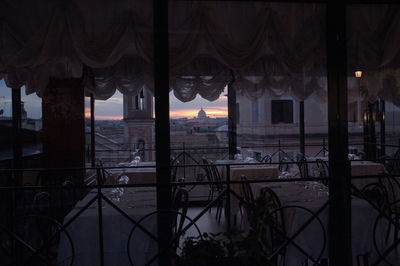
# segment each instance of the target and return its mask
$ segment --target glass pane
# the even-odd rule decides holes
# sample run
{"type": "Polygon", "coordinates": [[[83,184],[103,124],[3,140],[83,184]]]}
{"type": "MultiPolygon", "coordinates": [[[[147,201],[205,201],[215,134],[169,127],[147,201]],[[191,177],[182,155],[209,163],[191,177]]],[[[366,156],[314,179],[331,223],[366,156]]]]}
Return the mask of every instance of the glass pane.
{"type": "Polygon", "coordinates": [[[347,80],[348,92],[349,130],[349,158],[351,162],[352,186],[352,193],[357,196],[352,198],[353,216],[353,252],[360,254],[360,260],[364,260],[368,257],[369,263],[374,265],[387,264],[396,264],[400,259],[398,251],[399,247],[395,231],[390,229],[396,218],[397,214],[400,187],[397,175],[400,171],[399,166],[399,122],[396,115],[399,111],[398,90],[397,86],[399,78],[399,46],[396,32],[399,32],[400,5],[349,5],[347,11],[348,26],[347,39],[348,75],[347,80]],[[371,228],[375,230],[365,231],[362,239],[364,245],[358,243],[362,228],[371,228]],[[371,246],[368,256],[363,252],[363,246],[371,246]],[[357,228],[354,224],[363,224],[357,228]],[[387,232],[384,238],[382,232],[387,232]]]}
{"type": "MultiPolygon", "coordinates": [[[[203,215],[196,223],[201,231],[214,233],[223,232],[229,223],[234,229],[247,231],[251,237],[257,226],[257,221],[262,221],[275,230],[285,222],[291,229],[285,232],[289,237],[298,230],[309,215],[318,211],[328,199],[327,179],[327,162],[327,94],[325,42],[325,5],[317,4],[270,3],[246,1],[174,1],[169,4],[170,105],[171,123],[172,180],[178,182],[176,189],[188,190],[189,200],[197,208],[189,208],[188,216],[192,218],[203,211],[203,215]],[[214,104],[224,103],[226,120],[217,129],[213,129],[214,119],[210,114],[214,104]],[[271,206],[260,206],[260,214],[277,218],[275,226],[255,215],[253,208],[265,199],[271,206]],[[283,221],[278,217],[285,207],[295,215],[283,221]],[[302,181],[276,180],[292,178],[306,178],[315,177],[314,181],[302,181]],[[221,158],[214,153],[225,147],[225,157],[221,158]],[[228,181],[238,182],[229,184],[229,193],[225,191],[228,181]],[[207,185],[195,183],[200,181],[210,181],[207,185]],[[305,135],[300,134],[303,120],[305,135]],[[298,205],[305,207],[296,209],[290,205],[298,205]],[[223,131],[225,138],[218,137],[223,131]],[[315,162],[319,158],[323,164],[315,162]],[[304,115],[301,109],[304,103],[304,115]],[[305,148],[300,144],[304,140],[305,148]],[[188,115],[183,114],[190,109],[188,115]]],[[[325,235],[329,211],[325,208],[321,213],[322,224],[314,221],[302,232],[298,244],[313,258],[318,254],[323,254],[317,260],[328,257],[325,235]]],[[[307,257],[297,251],[293,244],[289,243],[282,253],[276,254],[275,262],[283,258],[287,265],[301,265],[307,262],[307,257]]],[[[262,254],[272,254],[279,244],[266,236],[263,240],[265,250],[254,250],[249,246],[242,254],[255,254],[252,259],[268,261],[262,254]]],[[[185,237],[195,236],[199,233],[192,227],[185,237]]]]}

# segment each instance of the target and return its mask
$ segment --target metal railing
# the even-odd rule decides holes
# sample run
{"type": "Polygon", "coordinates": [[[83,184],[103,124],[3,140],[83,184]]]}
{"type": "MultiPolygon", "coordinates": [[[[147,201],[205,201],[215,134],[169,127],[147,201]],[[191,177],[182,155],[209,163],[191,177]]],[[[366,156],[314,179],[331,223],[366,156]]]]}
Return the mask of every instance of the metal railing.
{"type": "MultiPolygon", "coordinates": [[[[139,219],[134,219],[116,203],[109,199],[105,193],[110,189],[148,187],[157,188],[161,185],[153,183],[131,184],[108,184],[104,182],[104,171],[116,169],[121,169],[121,167],[114,167],[100,168],[73,169],[57,169],[64,173],[69,171],[73,173],[82,171],[95,172],[97,184],[87,185],[73,185],[68,186],[57,184],[49,185],[40,183],[28,186],[15,186],[3,184],[0,189],[4,198],[1,202],[9,204],[0,227],[1,237],[2,258],[6,265],[25,265],[29,261],[30,265],[58,265],[54,259],[57,254],[54,249],[54,243],[58,244],[61,234],[65,235],[69,243],[71,251],[69,265],[73,265],[76,253],[74,240],[67,228],[93,206],[102,206],[104,202],[118,214],[128,220],[132,225],[127,246],[127,254],[130,264],[135,266],[134,259],[128,251],[133,240],[132,237],[132,230],[139,230],[157,243],[157,236],[141,224],[146,215],[139,219]],[[67,198],[59,197],[53,202],[43,206],[28,207],[29,201],[25,201],[26,194],[35,195],[46,193],[51,196],[73,191],[67,198]],[[88,201],[71,217],[67,220],[63,220],[73,207],[78,199],[87,194],[90,190],[93,197],[88,201]],[[35,230],[43,238],[38,242],[31,242],[38,239],[27,233],[29,228],[35,230]],[[53,230],[41,232],[43,227],[55,229],[53,230]]],[[[310,177],[283,179],[230,180],[232,164],[216,164],[215,167],[225,167],[226,178],[218,181],[198,181],[188,182],[184,180],[179,182],[173,182],[172,187],[183,187],[221,185],[223,188],[214,198],[207,201],[199,213],[192,218],[177,211],[176,214],[185,216],[186,222],[184,227],[174,235],[173,240],[169,245],[173,252],[176,248],[176,241],[192,228],[197,228],[198,234],[201,235],[197,222],[213,208],[220,208],[220,203],[224,202],[223,206],[226,230],[230,231],[236,224],[232,221],[231,206],[231,200],[237,200],[240,204],[245,202],[243,195],[234,190],[232,186],[247,184],[279,182],[284,183],[314,181],[327,181],[330,177],[310,177]]],[[[277,256],[281,256],[283,251],[290,246],[300,252],[311,265],[321,265],[327,261],[321,260],[325,251],[325,243],[321,252],[316,256],[297,244],[295,239],[314,221],[321,225],[324,232],[326,228],[318,216],[329,207],[329,200],[320,206],[316,211],[304,210],[304,206],[288,205],[271,211],[271,217],[278,212],[285,212],[289,207],[301,209],[310,214],[309,218],[290,236],[278,231],[282,239],[278,245],[264,254],[266,260],[275,261],[277,256]]],[[[400,232],[399,219],[400,213],[393,206],[397,204],[397,198],[395,197],[383,207],[378,205],[369,196],[359,189],[353,186],[354,194],[366,200],[377,212],[373,235],[375,248],[377,250],[376,235],[378,223],[386,223],[390,225],[389,233],[391,242],[382,250],[377,251],[378,256],[370,265],[379,265],[384,261],[388,262],[388,257],[395,252],[400,240],[397,232],[400,232]]],[[[100,265],[104,265],[107,255],[104,249],[105,239],[104,240],[103,208],[96,208],[98,229],[97,235],[99,244],[98,254],[100,261],[100,265]]],[[[54,173],[55,169],[1,169],[0,173],[2,177],[9,176],[12,181],[12,176],[27,172],[47,172],[54,173]]],[[[381,175],[367,176],[371,178],[375,178],[380,181],[387,179],[391,180],[398,185],[396,175],[385,174],[381,175]]],[[[144,265],[151,265],[156,262],[159,255],[167,250],[160,250],[144,265]]],[[[176,167],[206,167],[206,165],[195,164],[178,166],[176,167]]],[[[294,165],[299,162],[292,161],[284,163],[294,165]]],[[[355,180],[367,177],[351,177],[355,180]]],[[[123,167],[127,169],[144,167],[123,167]]],[[[364,255],[364,260],[369,259],[368,255],[364,255]]],[[[278,163],[269,163],[273,166],[278,163]]],[[[261,163],[253,165],[266,165],[261,163]]],[[[245,163],[237,165],[249,165],[245,163]]]]}

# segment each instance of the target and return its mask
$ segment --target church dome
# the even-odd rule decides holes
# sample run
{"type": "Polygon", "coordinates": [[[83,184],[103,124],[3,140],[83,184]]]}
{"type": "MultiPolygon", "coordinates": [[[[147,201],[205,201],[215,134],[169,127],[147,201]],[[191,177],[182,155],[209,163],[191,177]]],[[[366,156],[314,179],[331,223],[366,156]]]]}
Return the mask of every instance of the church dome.
{"type": "Polygon", "coordinates": [[[206,113],[203,109],[202,107],[201,109],[198,113],[198,116],[196,117],[201,118],[206,118],[206,116],[207,118],[206,113]]]}

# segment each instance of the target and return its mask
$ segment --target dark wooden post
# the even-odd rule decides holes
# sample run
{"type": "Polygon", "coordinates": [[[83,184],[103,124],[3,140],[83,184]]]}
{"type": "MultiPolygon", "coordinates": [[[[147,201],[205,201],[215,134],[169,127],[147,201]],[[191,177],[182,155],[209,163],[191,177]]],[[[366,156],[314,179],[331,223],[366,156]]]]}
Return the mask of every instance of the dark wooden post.
{"type": "Polygon", "coordinates": [[[169,123],[170,119],[169,114],[169,56],[168,29],[168,1],[163,1],[153,0],[154,16],[154,77],[155,99],[155,135],[156,143],[157,197],[157,209],[159,213],[157,217],[158,227],[158,245],[160,254],[159,261],[159,266],[170,266],[172,257],[169,251],[169,245],[172,239],[172,218],[169,212],[171,209],[171,184],[170,161],[170,127],[169,123]]]}
{"type": "Polygon", "coordinates": [[[348,143],[347,112],[348,108],[347,104],[347,75],[346,71],[347,67],[346,48],[346,5],[343,3],[333,3],[327,2],[327,49],[328,104],[329,147],[329,174],[330,178],[329,187],[329,198],[330,202],[329,215],[329,251],[330,265],[338,265],[347,266],[352,265],[351,226],[351,199],[350,194],[351,190],[350,170],[348,158],[348,143]]]}
{"type": "Polygon", "coordinates": [[[304,101],[300,101],[299,110],[299,121],[300,145],[300,154],[301,152],[304,156],[305,154],[305,132],[304,115],[304,101]]]}
{"type": "Polygon", "coordinates": [[[232,80],[228,83],[227,88],[228,86],[228,125],[229,137],[228,135],[229,141],[229,159],[234,159],[234,156],[237,152],[237,117],[236,96],[236,91],[233,85],[235,78],[235,77],[232,70],[231,72],[232,80]]]}

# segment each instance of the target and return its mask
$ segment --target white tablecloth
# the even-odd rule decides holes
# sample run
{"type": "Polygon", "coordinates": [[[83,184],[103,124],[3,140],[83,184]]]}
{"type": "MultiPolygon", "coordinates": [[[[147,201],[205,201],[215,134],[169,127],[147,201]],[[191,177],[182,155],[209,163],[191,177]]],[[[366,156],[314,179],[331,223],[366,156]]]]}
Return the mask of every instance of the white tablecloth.
{"type": "MultiPolygon", "coordinates": [[[[243,161],[233,160],[217,160],[214,164],[232,164],[230,167],[230,181],[236,181],[240,180],[243,175],[247,180],[255,179],[274,178],[278,178],[279,174],[279,170],[278,166],[269,164],[265,164],[251,165],[253,164],[245,165],[234,165],[237,164],[243,164],[243,161]]],[[[230,203],[231,218],[237,221],[237,217],[239,210],[239,200],[235,196],[231,196],[230,200],[231,204],[230,203]]],[[[230,189],[236,193],[236,194],[240,194],[240,190],[241,184],[233,184],[230,189]]],[[[226,179],[226,166],[222,166],[224,167],[219,167],[219,169],[222,179],[226,179]]]]}
{"type": "MultiPolygon", "coordinates": [[[[355,260],[357,255],[371,253],[371,259],[376,259],[377,255],[373,247],[373,229],[374,223],[378,215],[377,211],[365,201],[357,198],[352,198],[352,250],[355,260]]],[[[292,182],[290,183],[257,183],[251,185],[254,195],[258,196],[262,188],[267,186],[274,190],[280,199],[282,206],[296,205],[305,207],[315,213],[327,202],[329,196],[324,193],[303,188],[305,183],[299,182],[296,184],[292,182]]],[[[315,221],[310,224],[295,238],[295,242],[313,257],[317,256],[321,250],[322,244],[322,229],[315,221]]],[[[285,218],[285,224],[288,236],[293,235],[311,216],[303,211],[291,208],[284,212],[285,218]]],[[[297,249],[293,245],[289,245],[286,250],[286,265],[296,266],[301,265],[306,257],[297,249]]],[[[328,237],[329,206],[318,215],[323,223],[328,237]]],[[[326,246],[324,252],[322,258],[328,258],[328,246],[326,246]]],[[[328,245],[328,238],[326,243],[328,245]]]]}
{"type": "Polygon", "coordinates": [[[138,164],[138,168],[113,168],[108,170],[110,174],[109,178],[108,183],[113,184],[115,184],[116,180],[119,176],[123,174],[129,177],[129,184],[151,183],[155,183],[156,181],[156,168],[154,167],[149,167],[151,166],[155,166],[155,162],[141,162],[138,164]]]}
{"type": "MultiPolygon", "coordinates": [[[[384,164],[377,163],[370,161],[351,161],[351,176],[360,176],[377,175],[382,174],[386,172],[384,164]]],[[[368,177],[364,178],[354,179],[353,178],[352,183],[356,188],[361,189],[368,184],[378,182],[378,178],[368,177]]],[[[313,170],[317,168],[315,163],[308,163],[309,175],[314,176],[318,172],[313,170]]],[[[318,159],[322,160],[326,162],[328,161],[328,157],[309,157],[308,160],[310,161],[314,161],[318,159]]]]}
{"type": "MultiPolygon", "coordinates": [[[[100,265],[99,238],[98,213],[97,202],[95,202],[92,207],[86,210],[70,225],[66,229],[72,238],[75,252],[74,265],[81,266],[100,265]]],[[[104,262],[106,266],[129,265],[127,249],[128,236],[134,225],[109,205],[106,203],[102,209],[103,215],[104,262]]],[[[146,214],[155,210],[155,197],[154,189],[144,188],[130,189],[126,189],[122,199],[117,205],[121,207],[133,220],[137,221],[146,214]]],[[[157,253],[157,243],[154,241],[140,229],[136,228],[135,232],[131,238],[130,253],[133,259],[134,265],[143,265],[157,253]]],[[[58,259],[58,265],[70,265],[71,248],[66,235],[62,233],[60,241],[58,259]]],[[[91,192],[80,202],[77,205],[65,219],[64,224],[70,220],[84,204],[94,197],[95,193],[91,192]]],[[[156,216],[150,216],[152,217],[144,221],[142,225],[155,235],[157,229],[156,216]]],[[[155,262],[151,265],[158,265],[155,262]]]]}

